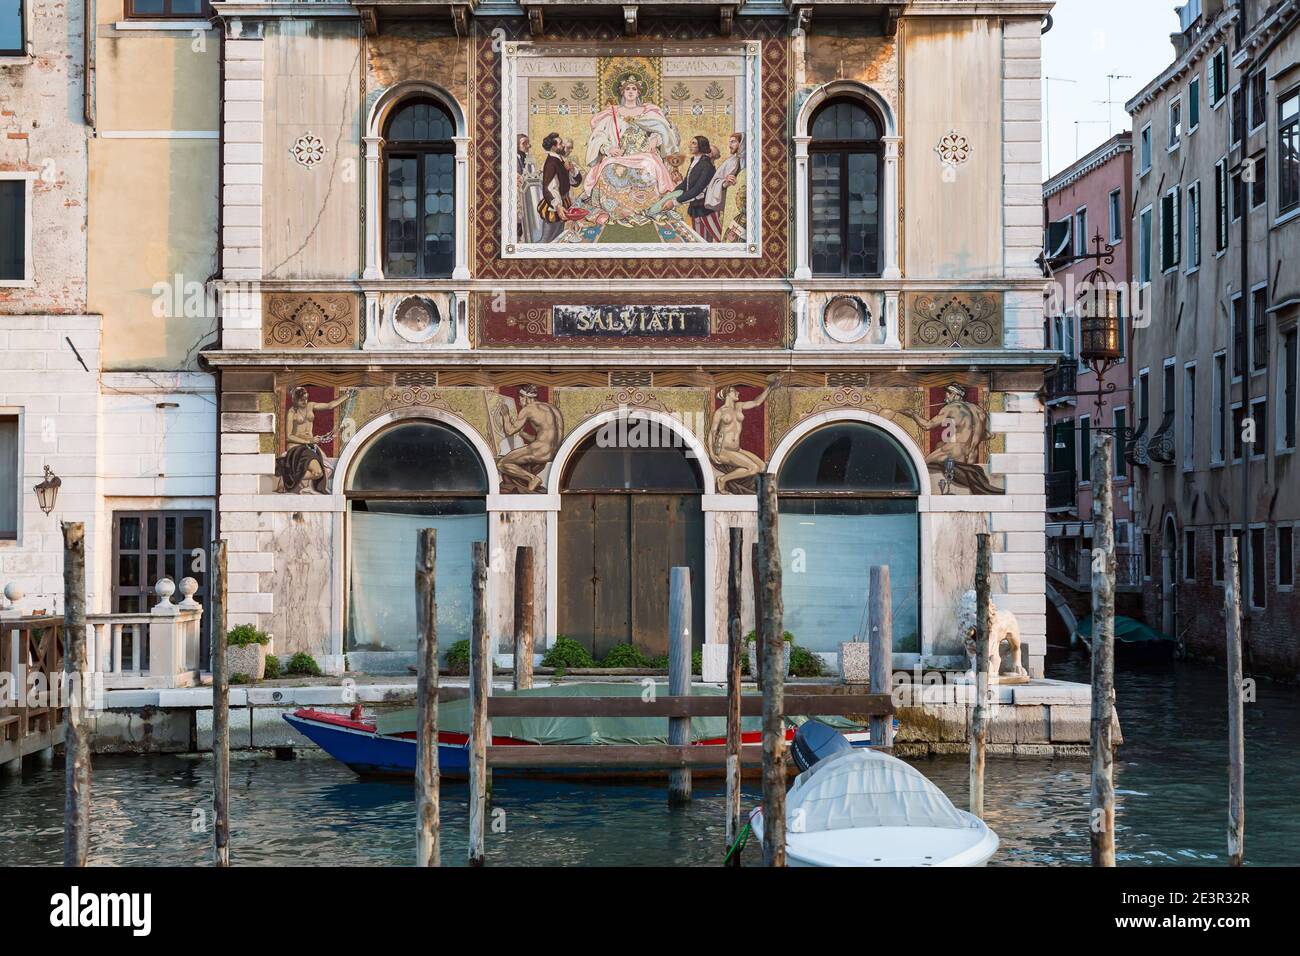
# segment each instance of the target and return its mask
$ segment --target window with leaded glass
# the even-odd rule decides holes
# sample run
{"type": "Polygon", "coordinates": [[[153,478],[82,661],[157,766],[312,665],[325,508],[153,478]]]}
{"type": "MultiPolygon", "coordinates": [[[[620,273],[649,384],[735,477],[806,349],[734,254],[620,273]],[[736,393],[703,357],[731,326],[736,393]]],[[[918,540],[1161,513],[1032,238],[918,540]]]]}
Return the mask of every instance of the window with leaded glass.
{"type": "Polygon", "coordinates": [[[882,146],[879,123],[863,104],[850,100],[833,100],[822,106],[812,119],[809,155],[810,179],[809,203],[811,230],[810,240],[811,268],[815,275],[871,276],[880,274],[882,225],[882,146]]]}
{"type": "Polygon", "coordinates": [[[456,214],[454,124],[445,110],[432,100],[414,99],[400,106],[385,125],[384,221],[384,272],[388,278],[450,276],[454,267],[456,214]]]}

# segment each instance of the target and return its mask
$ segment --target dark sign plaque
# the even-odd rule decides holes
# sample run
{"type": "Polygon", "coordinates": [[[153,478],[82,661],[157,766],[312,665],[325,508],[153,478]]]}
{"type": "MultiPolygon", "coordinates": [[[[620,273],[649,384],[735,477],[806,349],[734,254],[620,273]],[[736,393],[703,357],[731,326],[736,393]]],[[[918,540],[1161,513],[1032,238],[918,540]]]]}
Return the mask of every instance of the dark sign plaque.
{"type": "Polygon", "coordinates": [[[710,305],[670,305],[654,304],[632,305],[608,304],[580,305],[557,305],[551,307],[555,336],[630,337],[652,336],[657,337],[708,337],[710,330],[710,305]]]}

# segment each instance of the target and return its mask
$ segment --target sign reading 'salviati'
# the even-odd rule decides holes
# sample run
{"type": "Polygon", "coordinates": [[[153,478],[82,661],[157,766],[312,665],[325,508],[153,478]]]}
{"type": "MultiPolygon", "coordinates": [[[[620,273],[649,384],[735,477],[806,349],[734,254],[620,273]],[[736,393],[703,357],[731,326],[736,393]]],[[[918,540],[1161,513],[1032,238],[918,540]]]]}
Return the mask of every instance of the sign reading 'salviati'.
{"type": "Polygon", "coordinates": [[[669,306],[665,305],[606,305],[556,305],[552,307],[554,329],[556,336],[602,336],[613,335],[636,336],[708,336],[710,329],[710,307],[706,305],[669,306]]]}

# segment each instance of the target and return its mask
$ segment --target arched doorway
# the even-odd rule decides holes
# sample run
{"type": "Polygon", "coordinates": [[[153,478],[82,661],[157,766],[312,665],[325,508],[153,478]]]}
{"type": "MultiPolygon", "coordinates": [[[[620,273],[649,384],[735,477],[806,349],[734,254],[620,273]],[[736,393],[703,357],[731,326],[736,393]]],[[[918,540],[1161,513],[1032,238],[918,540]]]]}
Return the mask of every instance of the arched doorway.
{"type": "Polygon", "coordinates": [[[558,518],[557,580],[558,633],[580,642],[599,660],[613,645],[632,643],[650,658],[666,654],[670,568],[681,565],[691,568],[692,644],[698,647],[704,638],[704,516],[700,505],[704,482],[694,454],[665,427],[649,429],[667,441],[641,442],[619,440],[622,435],[632,438],[633,428],[602,428],[589,435],[570,455],[561,478],[561,506],[558,518]]]}
{"type": "Polygon", "coordinates": [[[418,529],[432,527],[437,531],[435,571],[439,647],[444,651],[457,641],[471,637],[471,543],[487,539],[486,495],[489,481],[482,460],[466,437],[446,425],[428,420],[405,420],[378,433],[361,449],[345,480],[347,532],[345,647],[355,669],[398,673],[415,660],[418,645],[414,576],[418,529]]]}
{"type": "Polygon", "coordinates": [[[895,437],[862,421],[830,423],[804,436],[782,461],[779,473],[779,535],[783,566],[782,588],[786,626],[799,644],[818,652],[837,652],[840,642],[866,639],[869,568],[878,564],[890,566],[894,650],[900,653],[919,652],[921,642],[919,481],[915,467],[895,437]]]}

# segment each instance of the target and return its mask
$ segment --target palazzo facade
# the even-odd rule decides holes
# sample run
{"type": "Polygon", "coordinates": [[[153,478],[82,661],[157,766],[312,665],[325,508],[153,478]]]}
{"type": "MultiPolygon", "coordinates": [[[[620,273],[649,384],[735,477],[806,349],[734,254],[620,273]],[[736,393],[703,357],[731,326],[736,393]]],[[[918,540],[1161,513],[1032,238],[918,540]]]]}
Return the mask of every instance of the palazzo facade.
{"type": "Polygon", "coordinates": [[[213,3],[224,24],[219,344],[202,354],[218,380],[220,460],[216,528],[228,544],[230,623],[254,623],[272,633],[275,653],[311,652],[330,670],[403,671],[415,660],[415,531],[436,527],[439,644],[469,637],[470,541],[488,542],[490,632],[509,653],[516,547],[534,548],[539,645],[566,634],[599,656],[627,642],[653,657],[665,652],[669,568],[691,567],[696,643],[724,641],[728,529],[756,527],[755,475],[778,476],[786,629],[833,665],[839,642],[864,638],[869,566],[890,564],[897,666],[958,661],[957,604],[974,582],[976,532],[992,531],[995,602],[1018,615],[1029,669],[1041,677],[1045,649],[1042,373],[1058,356],[1044,348],[1041,249],[1040,37],[1050,4],[1017,0],[761,4],[424,4],[213,3]]]}

